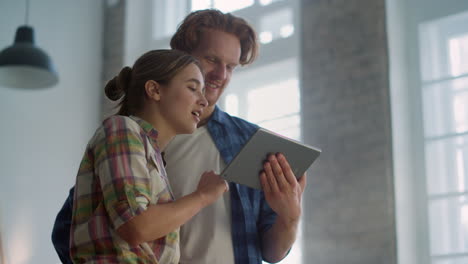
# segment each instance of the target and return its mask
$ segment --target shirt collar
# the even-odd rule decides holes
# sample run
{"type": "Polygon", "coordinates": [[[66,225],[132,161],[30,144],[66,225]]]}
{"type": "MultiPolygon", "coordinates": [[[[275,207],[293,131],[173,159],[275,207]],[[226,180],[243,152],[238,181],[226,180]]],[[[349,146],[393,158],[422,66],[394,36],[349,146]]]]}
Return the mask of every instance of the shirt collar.
{"type": "Polygon", "coordinates": [[[158,134],[157,130],[148,122],[144,120],[141,118],[132,115],[132,116],[129,117],[132,119],[139,124],[139,125],[149,138],[155,143],[157,142],[158,134]]]}
{"type": "Polygon", "coordinates": [[[217,105],[215,105],[215,108],[210,118],[209,122],[214,121],[219,123],[223,123],[225,122],[227,117],[225,112],[221,111],[217,105]]]}

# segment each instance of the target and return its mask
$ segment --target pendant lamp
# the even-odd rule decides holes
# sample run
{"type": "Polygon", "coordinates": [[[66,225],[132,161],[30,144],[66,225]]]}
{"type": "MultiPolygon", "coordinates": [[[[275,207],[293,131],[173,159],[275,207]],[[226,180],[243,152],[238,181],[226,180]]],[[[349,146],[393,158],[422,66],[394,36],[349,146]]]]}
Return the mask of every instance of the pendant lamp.
{"type": "Polygon", "coordinates": [[[15,37],[14,44],[0,51],[0,86],[4,86],[18,88],[26,88],[33,89],[50,87],[58,83],[58,76],[50,57],[41,49],[34,44],[34,31],[32,27],[28,25],[29,0],[27,0],[26,5],[25,25],[18,27],[15,37]]]}

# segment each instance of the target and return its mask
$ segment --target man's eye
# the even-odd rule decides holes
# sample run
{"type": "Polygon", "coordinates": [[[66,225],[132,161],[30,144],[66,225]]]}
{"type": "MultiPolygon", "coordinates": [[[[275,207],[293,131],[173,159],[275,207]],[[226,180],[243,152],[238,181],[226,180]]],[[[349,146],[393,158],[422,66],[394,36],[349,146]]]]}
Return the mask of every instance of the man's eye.
{"type": "Polygon", "coordinates": [[[196,91],[196,88],[195,87],[191,87],[189,86],[188,88],[193,91],[196,91]]]}

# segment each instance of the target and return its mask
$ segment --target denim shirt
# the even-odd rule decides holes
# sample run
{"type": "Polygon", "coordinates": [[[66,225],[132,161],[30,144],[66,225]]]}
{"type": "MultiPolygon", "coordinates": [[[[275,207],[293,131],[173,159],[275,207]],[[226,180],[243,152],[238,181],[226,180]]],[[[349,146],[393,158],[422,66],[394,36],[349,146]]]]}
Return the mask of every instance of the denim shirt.
{"type": "MultiPolygon", "coordinates": [[[[273,224],[277,216],[268,205],[265,199],[262,191],[254,189],[230,182],[231,208],[232,230],[232,239],[235,259],[235,263],[240,264],[261,264],[262,260],[261,244],[263,235],[273,224]]],[[[246,142],[258,128],[258,126],[236,117],[231,116],[216,107],[207,125],[207,128],[213,140],[225,163],[228,164],[235,156],[246,142]]],[[[53,228],[52,239],[55,248],[62,262],[67,264],[72,263],[69,256],[69,245],[71,218],[72,213],[74,186],[70,191],[69,195],[62,208],[58,214],[53,228]]]]}
{"type": "MultiPolygon", "coordinates": [[[[267,203],[264,197],[263,192],[258,190],[234,183],[230,183],[231,208],[232,230],[232,240],[234,249],[235,263],[240,264],[246,263],[251,264],[262,263],[261,240],[263,235],[273,224],[276,218],[276,215],[267,203]]],[[[257,130],[258,126],[236,117],[231,116],[216,107],[207,125],[208,130],[225,163],[228,164],[235,156],[246,142],[257,130]]]]}

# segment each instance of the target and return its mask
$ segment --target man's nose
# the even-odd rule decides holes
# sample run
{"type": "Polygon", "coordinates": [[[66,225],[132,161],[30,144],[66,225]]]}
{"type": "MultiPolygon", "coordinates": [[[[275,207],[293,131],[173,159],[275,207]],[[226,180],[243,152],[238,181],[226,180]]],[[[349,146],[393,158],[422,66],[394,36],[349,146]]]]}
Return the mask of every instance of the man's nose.
{"type": "Polygon", "coordinates": [[[209,106],[208,105],[208,102],[206,98],[203,93],[200,93],[199,95],[199,99],[198,101],[200,106],[205,107],[209,106]]]}
{"type": "Polygon", "coordinates": [[[226,75],[227,71],[225,66],[221,65],[219,65],[215,67],[213,73],[214,77],[219,80],[223,80],[226,79],[226,75]]]}

